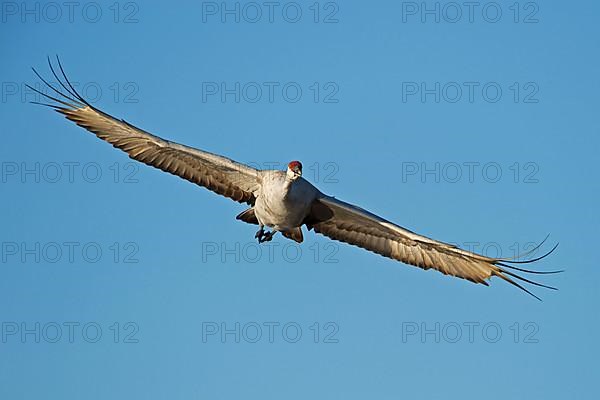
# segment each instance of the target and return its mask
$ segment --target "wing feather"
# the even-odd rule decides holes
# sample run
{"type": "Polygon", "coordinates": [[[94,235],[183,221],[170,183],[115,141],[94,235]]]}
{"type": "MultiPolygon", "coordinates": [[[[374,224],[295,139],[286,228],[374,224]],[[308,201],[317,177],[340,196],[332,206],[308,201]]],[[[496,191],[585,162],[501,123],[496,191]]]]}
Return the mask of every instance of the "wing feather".
{"type": "Polygon", "coordinates": [[[49,99],[58,103],[50,106],[70,120],[117,148],[125,152],[133,159],[180,177],[238,202],[253,205],[260,182],[260,171],[222,156],[193,148],[163,139],[112,116],[92,106],[75,91],[63,71],[59,61],[60,70],[63,74],[64,83],[56,73],[49,60],[51,71],[65,91],[61,91],[51,85],[33,70],[48,87],[68,101],[62,101],[31,87],[29,87],[49,99]],[[72,89],[68,89],[65,83],[72,89]]]}
{"type": "Polygon", "coordinates": [[[504,269],[502,265],[511,268],[509,259],[487,257],[461,249],[451,244],[440,242],[405,229],[361,208],[326,195],[321,195],[315,202],[312,209],[318,209],[323,217],[311,215],[307,218],[309,229],[314,228],[315,232],[322,234],[332,239],[351,244],[401,262],[427,270],[434,269],[444,274],[487,285],[486,281],[493,276],[497,276],[539,299],[527,289],[513,281],[510,276],[531,283],[553,289],[555,288],[535,283],[504,269]],[[327,208],[329,212],[323,212],[323,205],[327,208]]]}

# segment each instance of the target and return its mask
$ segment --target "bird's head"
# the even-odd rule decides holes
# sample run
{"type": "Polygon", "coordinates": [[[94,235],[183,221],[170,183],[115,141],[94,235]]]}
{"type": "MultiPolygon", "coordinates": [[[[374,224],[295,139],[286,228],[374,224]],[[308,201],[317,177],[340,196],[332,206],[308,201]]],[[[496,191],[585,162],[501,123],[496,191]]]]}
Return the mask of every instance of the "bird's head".
{"type": "Polygon", "coordinates": [[[287,172],[286,172],[288,179],[292,180],[292,181],[297,179],[301,177],[302,175],[302,164],[298,161],[291,161],[288,165],[287,172]]]}

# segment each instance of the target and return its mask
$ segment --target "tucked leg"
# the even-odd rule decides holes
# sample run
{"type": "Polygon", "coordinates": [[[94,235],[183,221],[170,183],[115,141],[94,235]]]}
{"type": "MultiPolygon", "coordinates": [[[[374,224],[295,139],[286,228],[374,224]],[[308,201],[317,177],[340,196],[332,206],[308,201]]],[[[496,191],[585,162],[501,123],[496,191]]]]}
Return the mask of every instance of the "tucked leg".
{"type": "Polygon", "coordinates": [[[271,231],[269,232],[264,232],[262,238],[259,238],[259,243],[263,243],[266,242],[271,241],[273,237],[277,232],[278,231],[271,231]]]}
{"type": "Polygon", "coordinates": [[[265,235],[264,226],[262,225],[260,225],[260,229],[256,232],[255,237],[256,238],[257,238],[259,243],[261,243],[263,238],[265,235]]]}

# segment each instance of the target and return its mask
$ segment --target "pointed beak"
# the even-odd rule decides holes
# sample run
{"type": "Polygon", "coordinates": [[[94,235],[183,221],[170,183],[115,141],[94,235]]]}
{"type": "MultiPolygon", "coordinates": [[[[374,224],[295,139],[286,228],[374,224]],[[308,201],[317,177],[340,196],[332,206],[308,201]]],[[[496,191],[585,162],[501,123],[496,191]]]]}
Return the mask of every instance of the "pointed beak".
{"type": "Polygon", "coordinates": [[[297,168],[288,168],[287,173],[288,179],[296,180],[297,179],[300,177],[301,177],[302,173],[301,169],[297,168]]]}

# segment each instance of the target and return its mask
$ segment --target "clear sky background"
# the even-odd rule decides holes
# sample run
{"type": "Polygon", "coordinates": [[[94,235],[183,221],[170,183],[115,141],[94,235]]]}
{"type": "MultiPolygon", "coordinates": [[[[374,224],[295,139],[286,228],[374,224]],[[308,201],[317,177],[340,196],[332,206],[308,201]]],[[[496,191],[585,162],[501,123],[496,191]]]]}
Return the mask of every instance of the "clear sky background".
{"type": "Polygon", "coordinates": [[[1,28],[1,175],[0,398],[48,398],[245,399],[376,398],[592,399],[597,397],[599,270],[594,253],[599,232],[597,163],[599,147],[598,97],[599,7],[598,2],[483,2],[470,8],[450,3],[421,3],[390,1],[369,4],[359,1],[278,3],[271,14],[263,3],[239,4],[239,15],[223,14],[222,2],[76,2],[72,7],[59,2],[2,2],[1,28]],[[550,235],[545,249],[560,241],[557,252],[533,267],[541,270],[566,269],[562,274],[540,278],[560,291],[533,288],[543,303],[496,278],[489,287],[414,268],[307,232],[301,247],[280,237],[264,247],[254,244],[255,227],[234,220],[244,207],[185,181],[137,163],[46,108],[28,104],[40,99],[22,85],[39,83],[30,66],[50,77],[45,56],[59,54],[69,77],[97,107],[163,137],[260,166],[302,160],[306,177],[323,191],[359,205],[419,233],[492,255],[511,256],[550,235]]]}

